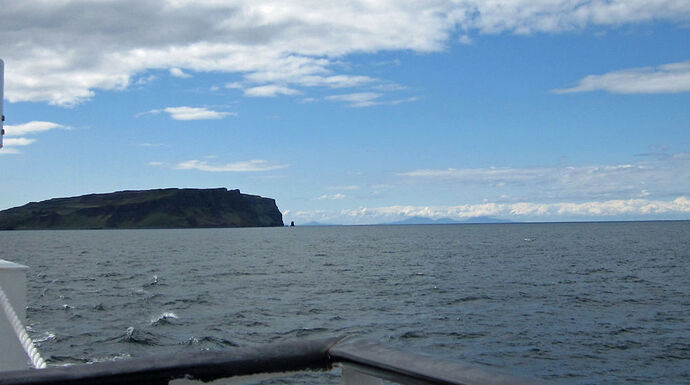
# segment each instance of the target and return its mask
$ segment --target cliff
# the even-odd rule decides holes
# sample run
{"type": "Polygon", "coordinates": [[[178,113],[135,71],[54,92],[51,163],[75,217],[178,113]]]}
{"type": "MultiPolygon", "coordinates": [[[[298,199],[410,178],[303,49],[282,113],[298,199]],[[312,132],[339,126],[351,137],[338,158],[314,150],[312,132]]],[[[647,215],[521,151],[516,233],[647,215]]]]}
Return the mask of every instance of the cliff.
{"type": "Polygon", "coordinates": [[[278,209],[274,199],[251,195],[241,194],[239,190],[215,189],[172,189],[165,189],[134,191],[125,191],[103,194],[93,194],[75,197],[52,199],[40,202],[33,202],[23,206],[0,211],[0,230],[25,229],[105,229],[128,228],[132,229],[153,228],[199,228],[222,227],[258,227],[283,226],[282,215],[278,209]]]}

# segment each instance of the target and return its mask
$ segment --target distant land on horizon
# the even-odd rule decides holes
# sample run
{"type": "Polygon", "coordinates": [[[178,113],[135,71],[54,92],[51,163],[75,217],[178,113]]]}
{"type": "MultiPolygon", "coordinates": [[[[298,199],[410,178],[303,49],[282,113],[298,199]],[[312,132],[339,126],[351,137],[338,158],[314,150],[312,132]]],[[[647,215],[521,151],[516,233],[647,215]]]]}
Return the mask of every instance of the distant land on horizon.
{"type": "MultiPolygon", "coordinates": [[[[521,223],[509,220],[485,216],[472,217],[461,221],[450,218],[443,218],[435,219],[426,217],[414,216],[403,220],[392,222],[375,224],[378,225],[414,225],[437,224],[488,224],[511,223],[521,223]]],[[[302,224],[295,223],[298,226],[338,226],[338,224],[316,222],[316,220],[302,224]]]]}
{"type": "Polygon", "coordinates": [[[77,229],[140,229],[163,228],[266,227],[283,226],[282,213],[278,210],[275,200],[254,195],[243,194],[238,190],[229,190],[225,188],[209,189],[186,189],[170,188],[165,189],[122,191],[102,194],[93,194],[28,203],[22,206],[0,211],[0,230],[77,229]]]}
{"type": "Polygon", "coordinates": [[[470,217],[464,220],[457,220],[450,218],[440,218],[436,219],[425,217],[415,216],[402,220],[386,224],[397,225],[405,225],[428,224],[480,224],[503,223],[516,223],[509,220],[485,216],[470,217]]]}
{"type": "Polygon", "coordinates": [[[323,226],[386,226],[409,225],[423,225],[462,224],[537,224],[582,223],[606,223],[661,222],[690,222],[690,219],[665,219],[643,220],[638,219],[632,220],[603,220],[595,221],[591,220],[571,221],[514,221],[498,218],[479,216],[481,217],[472,217],[463,221],[459,221],[448,218],[440,218],[436,220],[426,217],[412,217],[402,221],[373,224],[342,224],[324,223],[313,221],[302,224],[296,223],[296,226],[308,227],[323,226]]]}
{"type": "Polygon", "coordinates": [[[338,224],[324,223],[319,222],[315,221],[311,221],[303,224],[300,224],[296,223],[296,226],[338,226],[338,224]]]}

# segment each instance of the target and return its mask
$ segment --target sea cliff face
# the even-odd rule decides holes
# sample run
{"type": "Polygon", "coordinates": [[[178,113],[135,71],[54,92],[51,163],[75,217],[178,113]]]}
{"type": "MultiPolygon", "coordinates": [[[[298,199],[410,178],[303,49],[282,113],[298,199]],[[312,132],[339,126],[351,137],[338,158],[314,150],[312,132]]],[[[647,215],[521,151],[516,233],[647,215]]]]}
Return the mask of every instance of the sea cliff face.
{"type": "Polygon", "coordinates": [[[239,190],[215,189],[172,189],[164,189],[133,191],[124,191],[102,194],[93,194],[75,197],[53,199],[39,202],[33,202],[23,206],[0,211],[0,230],[41,229],[105,229],[128,228],[132,229],[155,228],[199,228],[222,227],[260,227],[283,226],[282,215],[278,209],[275,200],[253,195],[241,194],[239,190]]]}

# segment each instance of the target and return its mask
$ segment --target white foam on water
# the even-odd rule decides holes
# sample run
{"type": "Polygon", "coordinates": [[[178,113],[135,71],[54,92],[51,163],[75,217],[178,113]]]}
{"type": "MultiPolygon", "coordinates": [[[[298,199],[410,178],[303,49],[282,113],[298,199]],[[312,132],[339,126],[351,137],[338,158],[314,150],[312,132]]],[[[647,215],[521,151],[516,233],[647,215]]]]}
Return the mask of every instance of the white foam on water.
{"type": "Polygon", "coordinates": [[[56,336],[54,333],[47,331],[37,336],[33,337],[33,342],[37,344],[48,341],[53,340],[55,340],[56,336]]]}
{"type": "Polygon", "coordinates": [[[161,321],[165,321],[171,319],[179,319],[179,317],[173,312],[163,312],[163,313],[156,317],[151,319],[150,322],[152,325],[160,323],[161,321]]]}

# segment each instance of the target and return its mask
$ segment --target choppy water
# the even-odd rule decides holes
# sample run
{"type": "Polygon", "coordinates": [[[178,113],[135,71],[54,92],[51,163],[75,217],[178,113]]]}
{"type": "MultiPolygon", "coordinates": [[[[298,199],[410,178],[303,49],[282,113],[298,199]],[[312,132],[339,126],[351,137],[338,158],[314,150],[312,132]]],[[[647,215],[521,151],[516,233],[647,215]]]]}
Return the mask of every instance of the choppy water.
{"type": "MultiPolygon", "coordinates": [[[[353,333],[409,350],[502,368],[508,372],[574,384],[690,383],[690,222],[625,223],[316,227],[243,229],[0,232],[1,257],[30,266],[27,316],[32,335],[51,366],[238,346],[353,333]]],[[[337,377],[325,375],[306,381],[337,383],[337,377]]]]}

